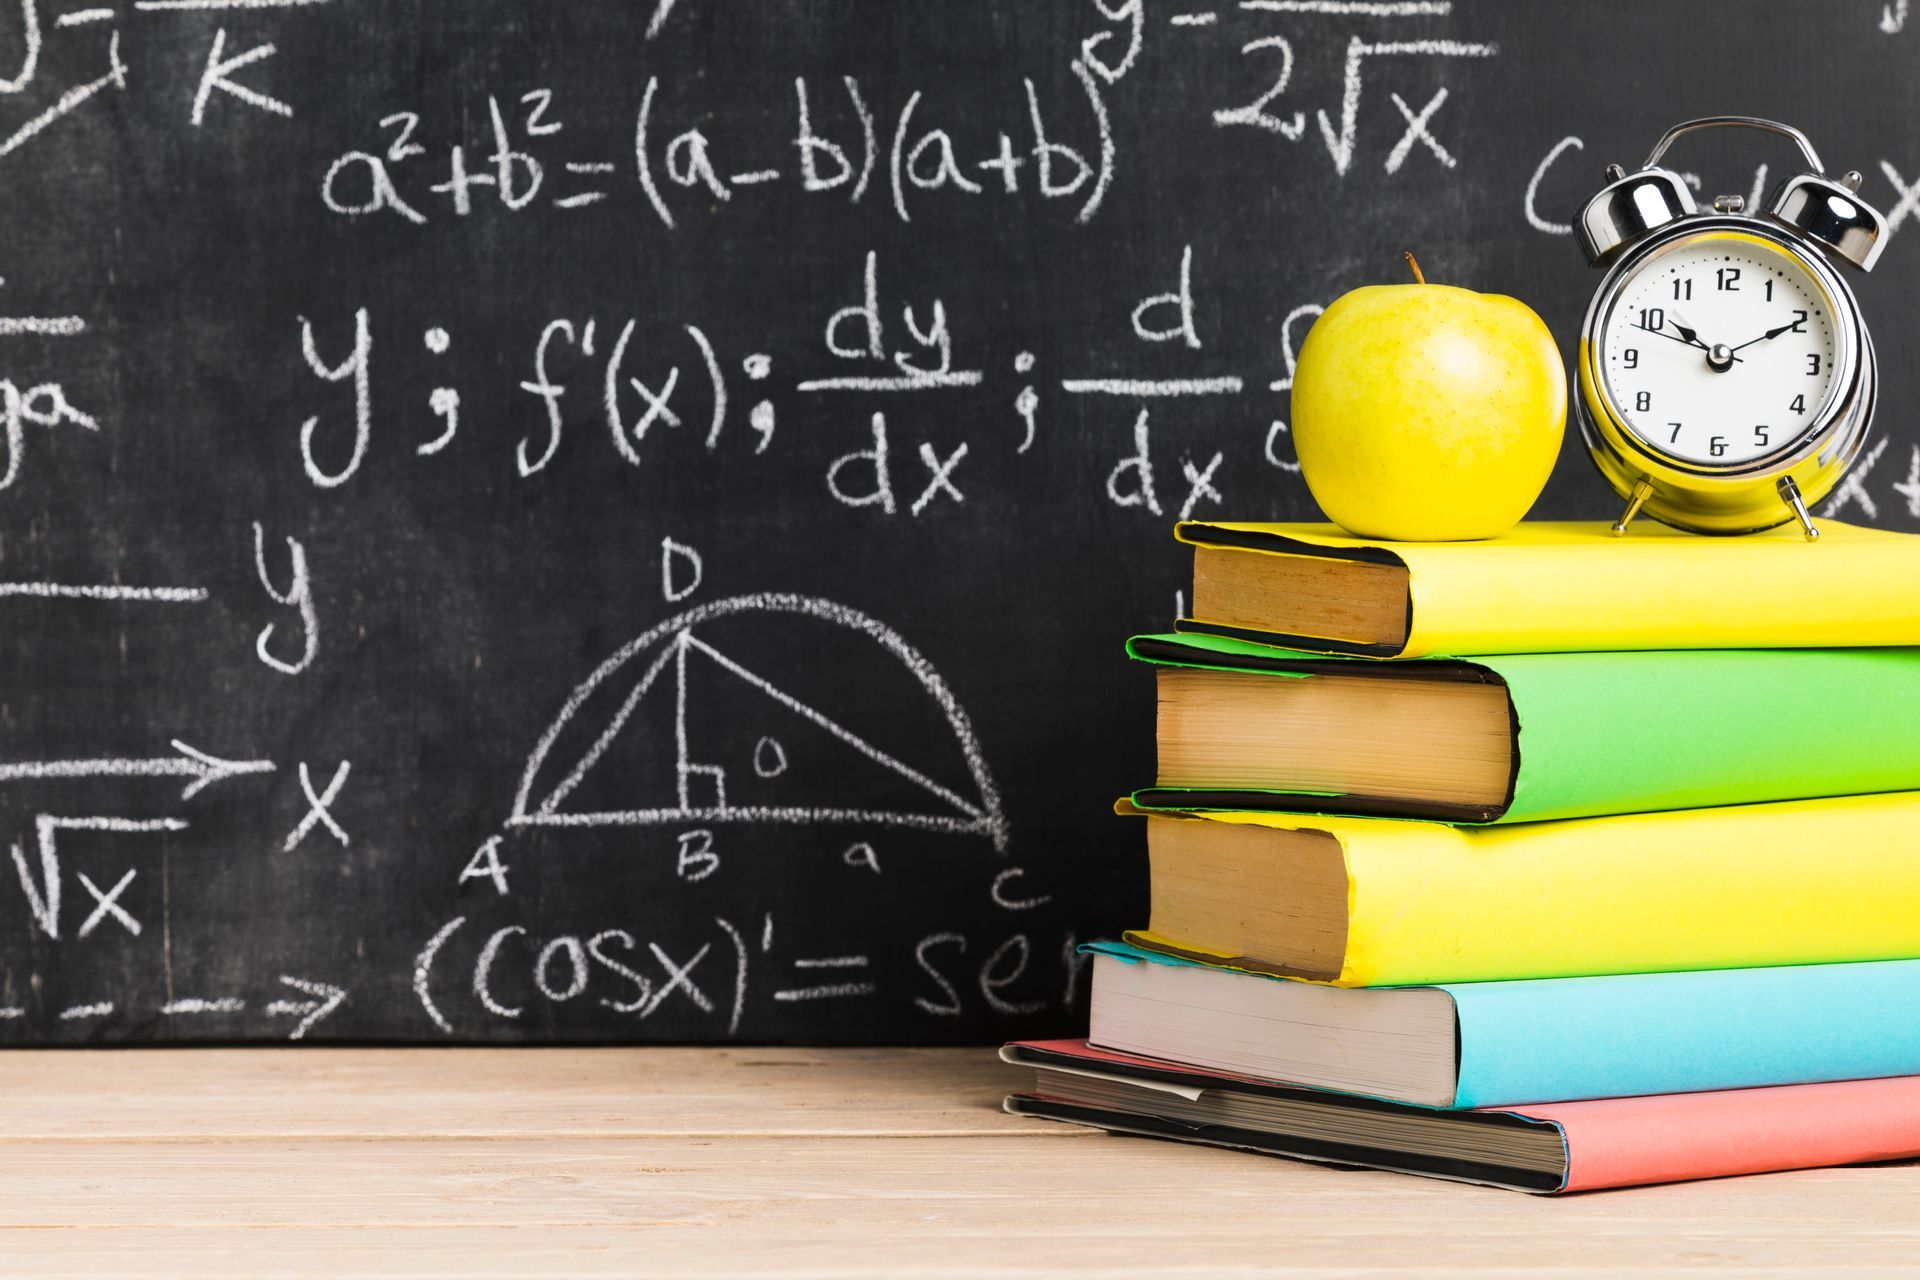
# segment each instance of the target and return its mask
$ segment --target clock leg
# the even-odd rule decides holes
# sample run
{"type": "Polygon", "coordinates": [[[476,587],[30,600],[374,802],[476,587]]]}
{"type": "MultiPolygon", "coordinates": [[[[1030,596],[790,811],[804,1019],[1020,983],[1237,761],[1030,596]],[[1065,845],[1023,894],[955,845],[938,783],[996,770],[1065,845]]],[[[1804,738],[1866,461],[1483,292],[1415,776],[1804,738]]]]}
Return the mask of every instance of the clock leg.
{"type": "Polygon", "coordinates": [[[1813,541],[1819,537],[1819,531],[1813,523],[1802,495],[1791,476],[1782,476],[1778,483],[1778,490],[1782,499],[1791,509],[1802,527],[1806,540],[1813,541]]]}
{"type": "Polygon", "coordinates": [[[1651,481],[1643,479],[1636,483],[1623,514],[1611,525],[1611,532],[1616,536],[1624,535],[1630,522],[1634,519],[1641,507],[1654,490],[1651,481]]]}

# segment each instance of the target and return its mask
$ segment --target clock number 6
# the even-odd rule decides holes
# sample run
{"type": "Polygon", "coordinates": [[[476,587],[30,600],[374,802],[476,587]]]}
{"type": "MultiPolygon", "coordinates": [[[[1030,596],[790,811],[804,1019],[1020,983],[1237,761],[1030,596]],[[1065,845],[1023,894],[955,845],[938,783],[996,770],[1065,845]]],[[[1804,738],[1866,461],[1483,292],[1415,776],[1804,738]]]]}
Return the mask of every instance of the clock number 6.
{"type": "Polygon", "coordinates": [[[1722,436],[1713,436],[1709,442],[1711,456],[1718,457],[1723,456],[1726,452],[1728,447],[1726,438],[1722,436]]]}

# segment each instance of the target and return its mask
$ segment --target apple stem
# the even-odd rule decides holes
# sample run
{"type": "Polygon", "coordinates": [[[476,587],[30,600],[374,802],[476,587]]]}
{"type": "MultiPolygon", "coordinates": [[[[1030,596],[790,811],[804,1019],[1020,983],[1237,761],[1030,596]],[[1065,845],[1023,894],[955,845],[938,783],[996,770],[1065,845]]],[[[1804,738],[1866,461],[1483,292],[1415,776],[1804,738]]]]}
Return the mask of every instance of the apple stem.
{"type": "Polygon", "coordinates": [[[1405,260],[1412,272],[1417,283],[1425,285],[1426,281],[1425,277],[1412,251],[1405,251],[1403,255],[1405,260]]]}

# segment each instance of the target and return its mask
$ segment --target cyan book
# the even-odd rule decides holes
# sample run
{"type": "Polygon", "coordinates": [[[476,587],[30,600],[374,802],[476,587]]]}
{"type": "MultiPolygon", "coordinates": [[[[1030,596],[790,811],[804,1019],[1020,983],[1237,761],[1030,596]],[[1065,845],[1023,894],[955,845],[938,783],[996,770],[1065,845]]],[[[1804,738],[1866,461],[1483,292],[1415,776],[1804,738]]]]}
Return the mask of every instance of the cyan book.
{"type": "Polygon", "coordinates": [[[1340,988],[1208,966],[1109,941],[1083,948],[1095,957],[1090,1042],[1101,1047],[1243,1076],[1435,1106],[1461,1108],[1701,1091],[1920,1074],[1920,960],[1380,988],[1340,988]]]}

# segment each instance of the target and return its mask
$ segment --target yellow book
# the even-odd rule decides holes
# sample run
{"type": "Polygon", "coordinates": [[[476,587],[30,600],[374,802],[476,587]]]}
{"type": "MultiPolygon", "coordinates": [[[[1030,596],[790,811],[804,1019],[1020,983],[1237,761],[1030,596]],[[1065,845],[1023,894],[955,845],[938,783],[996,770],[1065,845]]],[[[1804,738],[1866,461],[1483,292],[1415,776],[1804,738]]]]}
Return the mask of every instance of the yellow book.
{"type": "Polygon", "coordinates": [[[1920,536],[1826,522],[1818,542],[1806,542],[1795,525],[1740,537],[1707,537],[1644,523],[1616,538],[1605,523],[1526,522],[1501,537],[1477,542],[1401,543],[1353,537],[1332,526],[1185,522],[1175,534],[1196,548],[1191,615],[1179,628],[1307,649],[1381,657],[1613,650],[1891,646],[1920,644],[1920,536]]]}
{"type": "Polygon", "coordinates": [[[1137,945],[1211,963],[1347,986],[1384,986],[1920,958],[1920,791],[1872,795],[1472,828],[1400,820],[1242,813],[1147,817],[1152,876],[1150,927],[1125,936],[1137,945]]]}

